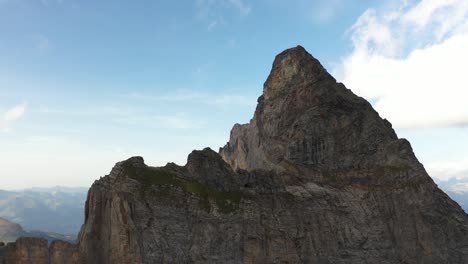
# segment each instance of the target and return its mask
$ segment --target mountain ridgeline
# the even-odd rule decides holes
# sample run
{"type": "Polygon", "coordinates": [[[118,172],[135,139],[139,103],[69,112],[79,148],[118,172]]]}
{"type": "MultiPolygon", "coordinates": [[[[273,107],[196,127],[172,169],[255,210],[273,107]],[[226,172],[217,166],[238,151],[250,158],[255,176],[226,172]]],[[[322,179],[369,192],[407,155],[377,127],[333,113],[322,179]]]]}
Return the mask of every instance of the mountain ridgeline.
{"type": "MultiPolygon", "coordinates": [[[[248,124],[234,126],[228,143],[217,153],[209,149],[191,152],[185,167],[170,163],[163,167],[148,167],[141,157],[134,157],[116,164],[110,174],[96,181],[89,190],[85,208],[85,223],[81,229],[76,247],[56,246],[47,263],[320,263],[393,263],[468,263],[468,217],[461,208],[437,187],[416,158],[407,139],[399,139],[389,122],[381,118],[368,102],[339,83],[301,46],[286,50],[277,56],[258,102],[254,116],[248,124]]],[[[6,251],[10,257],[6,263],[17,263],[13,253],[21,249],[20,244],[6,251]]]]}
{"type": "MultiPolygon", "coordinates": [[[[83,213],[87,192],[87,188],[69,188],[56,186],[52,188],[35,188],[16,191],[10,191],[0,190],[0,217],[21,225],[21,227],[28,231],[35,230],[41,230],[49,233],[72,234],[77,235],[84,220],[83,213]]],[[[7,242],[1,234],[0,229],[0,241],[7,242]]]]}
{"type": "Polygon", "coordinates": [[[12,222],[7,220],[0,217],[0,242],[8,243],[9,242],[13,242],[17,239],[21,237],[34,237],[43,238],[51,242],[55,240],[60,240],[69,242],[73,242],[76,240],[76,236],[72,235],[67,235],[59,234],[54,232],[38,231],[25,231],[21,225],[12,222]]]}

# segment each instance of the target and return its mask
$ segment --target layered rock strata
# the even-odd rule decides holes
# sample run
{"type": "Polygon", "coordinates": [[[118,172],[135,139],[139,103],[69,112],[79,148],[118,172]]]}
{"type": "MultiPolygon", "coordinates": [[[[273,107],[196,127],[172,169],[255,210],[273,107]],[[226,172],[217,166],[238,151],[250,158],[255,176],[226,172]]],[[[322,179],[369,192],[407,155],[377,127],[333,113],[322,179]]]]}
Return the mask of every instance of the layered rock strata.
{"type": "Polygon", "coordinates": [[[371,263],[393,264],[400,263],[468,263],[468,217],[459,206],[437,187],[416,158],[408,141],[399,138],[388,121],[381,118],[368,102],[357,96],[327,73],[320,63],[299,46],[283,52],[276,57],[253,118],[248,124],[234,126],[228,143],[217,153],[209,149],[191,152],[185,167],[170,163],[163,167],[151,167],[146,165],[141,157],[134,157],[116,164],[110,174],[96,181],[90,188],[85,208],[85,221],[79,236],[78,253],[53,255],[82,263],[326,263],[354,264],[371,263]]]}
{"type": "Polygon", "coordinates": [[[192,152],[185,167],[172,164],[160,168],[148,167],[139,156],[117,164],[109,175],[95,182],[89,192],[86,208],[86,220],[80,235],[80,257],[82,263],[392,263],[468,263],[468,217],[459,206],[437,187],[416,158],[408,141],[398,138],[390,123],[379,115],[366,100],[357,96],[327,73],[320,63],[300,46],[285,51],[276,57],[253,118],[247,125],[234,125],[229,142],[218,154],[209,149],[192,152]]]}
{"type": "Polygon", "coordinates": [[[77,245],[62,241],[57,240],[52,242],[49,247],[47,239],[38,238],[22,237],[13,242],[4,244],[0,244],[0,264],[74,264],[78,263],[78,251],[77,245]]]}

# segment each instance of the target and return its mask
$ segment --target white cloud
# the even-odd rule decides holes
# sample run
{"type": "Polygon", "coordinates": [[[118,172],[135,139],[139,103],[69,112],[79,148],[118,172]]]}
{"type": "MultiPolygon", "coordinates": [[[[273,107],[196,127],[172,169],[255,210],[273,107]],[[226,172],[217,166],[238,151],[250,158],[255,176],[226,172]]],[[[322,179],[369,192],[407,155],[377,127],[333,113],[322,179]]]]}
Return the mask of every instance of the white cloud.
{"type": "Polygon", "coordinates": [[[11,128],[12,123],[13,123],[18,120],[25,114],[27,108],[27,104],[28,103],[24,102],[6,111],[3,115],[3,117],[0,124],[0,130],[4,132],[9,132],[11,128]]]}
{"type": "Polygon", "coordinates": [[[402,21],[406,24],[414,26],[416,31],[422,31],[431,25],[435,28],[430,29],[435,33],[435,36],[439,39],[452,31],[457,30],[460,25],[466,24],[466,18],[468,7],[468,2],[464,0],[423,0],[412,8],[402,17],[402,21]]]}
{"type": "Polygon", "coordinates": [[[461,159],[449,161],[443,161],[433,162],[427,163],[426,168],[429,174],[439,186],[442,190],[461,194],[468,193],[468,158],[464,158],[466,159],[461,159]]]}
{"type": "Polygon", "coordinates": [[[453,180],[464,181],[468,181],[468,158],[463,159],[448,161],[433,162],[426,164],[426,168],[429,174],[437,181],[441,182],[453,180]]]}
{"type": "Polygon", "coordinates": [[[457,183],[451,186],[451,188],[449,188],[450,191],[461,194],[468,193],[468,182],[460,182],[462,183],[457,183]]]}
{"type": "Polygon", "coordinates": [[[412,128],[463,125],[468,123],[468,110],[466,106],[468,95],[468,81],[465,70],[468,66],[468,5],[468,0],[422,0],[412,4],[402,1],[400,6],[393,10],[378,11],[372,8],[366,11],[349,30],[353,50],[334,71],[337,78],[356,93],[375,102],[374,106],[381,115],[391,121],[396,128],[412,128]]]}

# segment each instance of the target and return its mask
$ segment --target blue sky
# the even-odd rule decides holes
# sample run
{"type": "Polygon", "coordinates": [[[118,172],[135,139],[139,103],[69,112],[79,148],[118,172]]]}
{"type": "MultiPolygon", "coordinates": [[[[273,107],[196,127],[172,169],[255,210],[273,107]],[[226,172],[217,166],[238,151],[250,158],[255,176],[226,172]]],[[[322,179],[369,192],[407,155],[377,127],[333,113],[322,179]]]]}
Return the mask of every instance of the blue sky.
{"type": "Polygon", "coordinates": [[[250,119],[275,55],[287,48],[300,44],[321,61],[326,68],[356,93],[372,101],[378,112],[393,123],[399,135],[410,139],[418,156],[435,178],[442,182],[454,178],[464,183],[468,173],[468,112],[464,106],[467,82],[461,70],[468,60],[467,51],[462,51],[468,35],[468,6],[461,0],[386,1],[304,0],[293,1],[265,0],[123,1],[37,0],[0,0],[0,121],[0,158],[3,167],[1,189],[14,189],[35,186],[89,186],[92,181],[109,172],[114,163],[134,155],[142,155],[150,165],[163,165],[171,160],[183,165],[190,150],[209,146],[216,150],[228,140],[230,129],[234,123],[245,123],[250,119]]]}

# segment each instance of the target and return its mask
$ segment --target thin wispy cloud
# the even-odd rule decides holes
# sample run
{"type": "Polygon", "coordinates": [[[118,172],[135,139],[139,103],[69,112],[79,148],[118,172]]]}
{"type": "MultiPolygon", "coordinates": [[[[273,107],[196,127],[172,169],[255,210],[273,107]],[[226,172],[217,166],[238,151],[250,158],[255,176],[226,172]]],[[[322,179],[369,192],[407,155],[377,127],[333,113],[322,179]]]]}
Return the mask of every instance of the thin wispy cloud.
{"type": "Polygon", "coordinates": [[[345,6],[346,2],[347,1],[339,0],[321,0],[317,2],[314,1],[312,5],[312,17],[311,17],[314,22],[321,23],[329,22],[331,21],[338,16],[339,12],[343,10],[342,6],[345,6]]]}
{"type": "Polygon", "coordinates": [[[64,2],[66,0],[40,0],[41,4],[44,4],[42,5],[47,6],[51,4],[60,4],[64,2]]]}
{"type": "Polygon", "coordinates": [[[251,7],[249,3],[245,0],[197,0],[196,3],[197,11],[199,16],[206,16],[211,15],[215,13],[221,12],[227,9],[235,10],[239,15],[244,15],[242,16],[248,15],[251,11],[251,7]]]}
{"type": "Polygon", "coordinates": [[[137,116],[135,115],[118,117],[112,120],[115,122],[131,125],[140,124],[138,125],[144,124],[145,126],[152,127],[168,129],[186,130],[199,129],[206,123],[199,120],[192,119],[184,114],[178,113],[171,115],[143,115],[137,116]]]}
{"type": "Polygon", "coordinates": [[[207,29],[210,31],[218,27],[227,23],[225,18],[229,16],[229,13],[233,13],[239,16],[246,16],[250,14],[252,9],[250,4],[244,0],[198,0],[195,2],[196,12],[195,18],[206,21],[208,22],[207,29]]]}
{"type": "Polygon", "coordinates": [[[49,51],[53,48],[52,43],[48,37],[42,34],[33,34],[27,36],[30,41],[36,50],[37,49],[39,52],[44,53],[49,51]]]}
{"type": "Polygon", "coordinates": [[[4,113],[0,124],[0,131],[5,132],[9,132],[11,129],[13,124],[21,118],[23,117],[26,112],[27,107],[27,103],[25,102],[20,104],[19,104],[8,110],[4,113]]]}
{"type": "Polygon", "coordinates": [[[227,41],[227,46],[230,48],[235,48],[237,46],[237,42],[235,38],[229,38],[227,41]]]}
{"type": "Polygon", "coordinates": [[[209,105],[219,107],[231,107],[235,106],[240,107],[251,107],[256,105],[256,98],[252,98],[240,95],[234,94],[211,94],[207,93],[195,92],[187,90],[180,90],[174,93],[162,95],[153,95],[138,93],[134,93],[123,95],[121,96],[142,100],[146,100],[164,102],[193,102],[193,103],[209,105]]]}
{"type": "Polygon", "coordinates": [[[45,106],[41,106],[35,111],[42,114],[47,114],[64,115],[81,117],[98,116],[105,116],[128,115],[134,115],[145,110],[139,108],[121,105],[115,106],[110,106],[88,107],[83,107],[76,109],[64,109],[45,106]]]}
{"type": "Polygon", "coordinates": [[[248,4],[243,0],[227,0],[228,3],[232,6],[238,10],[241,15],[247,15],[251,12],[251,8],[249,4],[248,4]]]}
{"type": "Polygon", "coordinates": [[[208,26],[208,30],[210,31],[214,29],[219,23],[219,21],[217,20],[213,20],[208,26]]]}
{"type": "Polygon", "coordinates": [[[413,4],[402,0],[400,7],[390,10],[368,9],[349,30],[353,50],[334,71],[335,75],[356,93],[375,102],[374,107],[384,117],[392,121],[393,125],[399,128],[411,128],[456,126],[468,123],[468,110],[466,103],[468,81],[465,70],[468,66],[468,43],[468,0],[423,0],[413,4]]]}
{"type": "Polygon", "coordinates": [[[449,190],[456,193],[461,194],[463,194],[468,193],[468,182],[460,182],[462,183],[457,183],[450,187],[449,190]]]}
{"type": "MultiPolygon", "coordinates": [[[[48,6],[52,4],[61,4],[66,1],[64,0],[35,0],[30,2],[40,3],[39,4],[44,6],[48,6]]],[[[0,0],[0,4],[13,3],[17,2],[21,2],[22,1],[14,0],[0,0]]]]}
{"type": "Polygon", "coordinates": [[[41,114],[50,115],[69,116],[72,118],[93,118],[101,120],[104,123],[115,123],[127,125],[135,125],[145,127],[156,127],[160,128],[180,130],[199,129],[206,123],[199,118],[194,118],[183,113],[165,114],[157,113],[156,109],[150,109],[142,107],[137,107],[131,106],[122,105],[118,106],[84,107],[80,109],[71,110],[67,109],[60,109],[41,106],[36,112],[41,114]]]}

